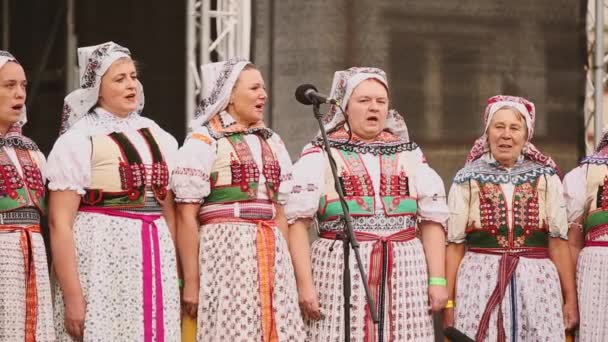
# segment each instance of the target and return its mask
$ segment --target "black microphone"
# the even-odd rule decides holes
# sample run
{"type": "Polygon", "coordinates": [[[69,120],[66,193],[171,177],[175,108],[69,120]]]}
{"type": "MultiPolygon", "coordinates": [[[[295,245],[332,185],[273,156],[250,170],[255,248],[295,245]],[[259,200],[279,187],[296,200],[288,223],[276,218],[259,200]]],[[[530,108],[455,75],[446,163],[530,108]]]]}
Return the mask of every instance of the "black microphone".
{"type": "Polygon", "coordinates": [[[296,100],[301,103],[306,105],[319,104],[325,103],[328,104],[332,104],[336,105],[337,101],[328,97],[317,92],[317,88],[310,84],[302,84],[296,89],[295,94],[296,100]]]}
{"type": "Polygon", "coordinates": [[[454,342],[475,342],[475,340],[470,338],[466,335],[458,330],[452,327],[448,327],[444,329],[444,335],[454,342]]]}

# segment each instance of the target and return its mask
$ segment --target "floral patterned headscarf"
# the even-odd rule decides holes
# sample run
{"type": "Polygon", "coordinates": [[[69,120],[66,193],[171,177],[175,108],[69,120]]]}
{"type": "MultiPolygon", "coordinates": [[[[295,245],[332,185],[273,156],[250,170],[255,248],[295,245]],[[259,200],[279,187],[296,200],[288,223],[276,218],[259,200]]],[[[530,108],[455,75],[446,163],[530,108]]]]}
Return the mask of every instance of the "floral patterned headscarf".
{"type": "MultiPolygon", "coordinates": [[[[65,97],[64,102],[60,132],[61,135],[66,131],[74,124],[81,119],[95,107],[98,101],[102,77],[113,63],[120,58],[131,58],[130,51],[126,48],[119,45],[113,42],[108,42],[98,45],[78,48],[79,70],[80,88],[73,91],[65,97]]],[[[139,81],[137,81],[137,92],[138,102],[137,113],[141,114],[145,101],[143,87],[139,81]]]]}
{"type": "MultiPolygon", "coordinates": [[[[342,125],[346,120],[339,106],[340,104],[344,110],[354,90],[360,83],[368,79],[374,79],[382,83],[388,91],[388,83],[386,74],[382,69],[371,67],[351,67],[350,69],[335,72],[329,97],[338,101],[339,105],[331,105],[327,114],[323,119],[325,129],[329,132],[342,125]]],[[[386,130],[404,139],[409,141],[409,136],[407,127],[403,118],[396,110],[389,110],[385,124],[385,130],[386,130]]]]}
{"type": "Polygon", "coordinates": [[[515,108],[522,114],[525,120],[528,132],[527,141],[523,147],[522,154],[529,159],[554,169],[558,171],[556,163],[549,157],[540,152],[531,142],[533,136],[536,113],[534,104],[526,99],[521,97],[502,95],[497,95],[488,99],[486,108],[483,115],[484,123],[484,132],[482,136],[476,140],[467,157],[466,164],[473,162],[489,151],[489,146],[488,141],[487,130],[494,114],[501,109],[507,107],[515,108]]]}

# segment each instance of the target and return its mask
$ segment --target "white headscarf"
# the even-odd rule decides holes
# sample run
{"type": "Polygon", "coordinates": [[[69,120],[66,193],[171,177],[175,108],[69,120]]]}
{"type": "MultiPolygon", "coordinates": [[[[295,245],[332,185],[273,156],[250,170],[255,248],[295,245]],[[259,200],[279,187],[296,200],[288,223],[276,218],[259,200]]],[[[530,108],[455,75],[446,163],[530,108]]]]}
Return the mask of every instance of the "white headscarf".
{"type": "MultiPolygon", "coordinates": [[[[382,70],[378,68],[368,67],[351,67],[350,69],[335,72],[330,93],[330,98],[336,99],[345,111],[349,100],[355,88],[362,82],[368,79],[375,79],[382,83],[388,91],[388,83],[386,73],[382,70]]],[[[409,136],[407,127],[403,118],[396,110],[391,109],[388,113],[385,124],[385,129],[393,134],[399,136],[409,142],[409,136]]],[[[329,132],[345,122],[345,118],[340,108],[336,105],[331,105],[329,110],[323,120],[325,129],[329,132]]]]}
{"type": "MultiPolygon", "coordinates": [[[[21,134],[21,129],[27,122],[27,116],[26,107],[25,104],[22,108],[20,117],[18,122],[12,125],[7,134],[13,131],[17,131],[21,134]]],[[[2,68],[5,64],[9,62],[13,62],[19,64],[15,57],[7,51],[0,50],[0,68],[2,68]]]]}
{"type": "Polygon", "coordinates": [[[221,112],[228,106],[233,88],[241,72],[246,65],[251,64],[251,62],[244,59],[236,58],[221,62],[204,64],[201,68],[202,80],[202,98],[196,111],[193,120],[190,124],[190,129],[203,125],[211,120],[212,117],[221,112]]]}
{"type": "MultiPolygon", "coordinates": [[[[60,132],[61,135],[70,127],[86,115],[95,107],[98,102],[101,82],[102,77],[113,63],[120,58],[131,58],[129,50],[113,42],[107,42],[94,46],[83,47],[78,49],[80,88],[73,91],[65,97],[60,132]]],[[[137,113],[141,113],[145,103],[144,96],[143,87],[138,80],[137,85],[138,106],[137,113]]]]}

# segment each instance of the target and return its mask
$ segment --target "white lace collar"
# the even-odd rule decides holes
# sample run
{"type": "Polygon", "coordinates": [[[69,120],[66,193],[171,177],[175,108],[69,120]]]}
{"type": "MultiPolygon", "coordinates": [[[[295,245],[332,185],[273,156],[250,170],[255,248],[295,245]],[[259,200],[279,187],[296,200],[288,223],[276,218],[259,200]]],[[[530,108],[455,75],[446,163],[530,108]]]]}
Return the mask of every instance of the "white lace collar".
{"type": "Polygon", "coordinates": [[[147,120],[135,112],[130,113],[127,117],[123,118],[119,117],[100,107],[96,107],[95,109],[85,116],[88,126],[93,130],[91,134],[108,134],[114,132],[126,132],[136,130],[150,126],[150,120],[147,120]]]}

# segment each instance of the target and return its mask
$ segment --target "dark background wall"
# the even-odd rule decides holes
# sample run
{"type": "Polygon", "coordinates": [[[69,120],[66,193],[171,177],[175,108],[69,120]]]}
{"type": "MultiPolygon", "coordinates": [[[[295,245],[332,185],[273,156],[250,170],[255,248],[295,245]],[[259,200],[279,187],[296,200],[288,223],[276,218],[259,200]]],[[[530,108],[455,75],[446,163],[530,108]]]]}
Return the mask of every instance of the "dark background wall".
{"type": "Polygon", "coordinates": [[[268,67],[266,74],[271,84],[273,127],[284,136],[294,159],[317,129],[309,109],[293,101],[293,90],[301,83],[314,83],[325,93],[329,92],[334,71],[354,66],[376,66],[388,71],[392,105],[405,116],[412,138],[421,145],[431,165],[439,172],[447,186],[464,159],[475,138],[481,134],[481,115],[488,97],[499,94],[524,96],[535,102],[537,110],[535,141],[543,151],[553,156],[564,171],[574,167],[582,151],[583,111],[586,54],[584,23],[587,1],[557,0],[500,0],[466,1],[423,0],[337,0],[331,1],[264,0],[255,2],[258,8],[255,59],[268,67]]]}
{"type": "MultiPolygon", "coordinates": [[[[146,101],[144,113],[176,136],[181,143],[185,130],[184,114],[185,70],[185,2],[154,0],[121,1],[117,0],[77,0],[75,15],[78,46],[94,45],[111,40],[129,48],[134,58],[138,61],[141,80],[144,86],[146,101]]],[[[57,136],[63,99],[67,92],[65,87],[66,59],[66,47],[65,0],[19,0],[10,2],[11,33],[9,50],[24,64],[30,85],[28,91],[28,112],[29,122],[25,130],[40,146],[44,152],[48,153],[57,136]],[[46,66],[42,66],[45,55],[49,55],[46,66]]]]}

